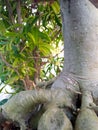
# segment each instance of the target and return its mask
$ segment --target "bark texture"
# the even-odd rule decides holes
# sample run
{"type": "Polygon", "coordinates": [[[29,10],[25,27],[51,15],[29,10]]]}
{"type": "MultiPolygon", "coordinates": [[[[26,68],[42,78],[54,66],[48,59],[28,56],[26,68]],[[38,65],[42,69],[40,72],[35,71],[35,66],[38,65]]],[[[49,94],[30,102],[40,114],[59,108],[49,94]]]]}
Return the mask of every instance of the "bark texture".
{"type": "Polygon", "coordinates": [[[82,0],[84,1],[78,0],[69,0],[71,1],[66,0],[60,0],[62,19],[63,27],[64,45],[64,58],[65,58],[64,62],[64,66],[63,75],[69,75],[75,79],[79,84],[82,90],[83,89],[88,89],[92,91],[94,97],[98,97],[97,91],[98,92],[97,88],[98,84],[98,9],[88,0],[82,0]],[[69,5],[70,3],[70,7],[69,5]]]}
{"type": "MultiPolygon", "coordinates": [[[[74,86],[74,83],[78,83],[80,88],[82,100],[80,109],[81,109],[78,114],[78,116],[76,120],[75,130],[97,130],[98,128],[98,118],[94,110],[94,107],[96,109],[98,108],[93,106],[93,109],[89,109],[90,104],[94,104],[92,103],[98,104],[98,11],[96,7],[88,0],[82,0],[84,1],[78,0],[60,0],[61,11],[62,17],[63,28],[64,46],[64,67],[63,71],[60,76],[57,80],[53,85],[53,88],[63,88],[68,89],[72,91],[74,86]],[[66,80],[68,81],[67,83],[69,83],[69,88],[66,84],[66,80]],[[87,92],[85,95],[85,91],[87,92]]],[[[74,98],[73,103],[75,100],[74,98]]]]}
{"type": "Polygon", "coordinates": [[[94,111],[94,110],[89,108],[89,104],[92,104],[93,102],[93,98],[91,94],[92,93],[88,91],[84,91],[86,92],[83,92],[82,99],[82,104],[81,109],[79,113],[76,121],[75,130],[97,130],[98,128],[98,118],[94,111]]]}
{"type": "MultiPolygon", "coordinates": [[[[28,126],[28,122],[31,116],[33,119],[32,110],[34,114],[34,112],[33,110],[37,104],[44,104],[45,106],[44,108],[46,112],[47,108],[50,114],[52,111],[51,107],[53,107],[53,110],[57,113],[59,113],[57,117],[57,121],[56,121],[59,125],[60,121],[58,121],[58,120],[61,112],[63,114],[60,118],[63,122],[63,119],[65,120],[66,120],[66,125],[62,123],[61,122],[60,127],[61,128],[65,127],[69,130],[72,128],[71,123],[66,115],[64,116],[64,114],[64,112],[58,109],[59,107],[62,108],[67,108],[72,110],[73,112],[75,109],[75,103],[73,103],[73,101],[71,97],[71,94],[74,98],[75,94],[73,94],[73,91],[72,94],[68,93],[65,89],[61,89],[57,88],[59,89],[46,90],[42,89],[38,90],[33,90],[23,91],[17,94],[11,98],[8,102],[1,106],[0,111],[0,122],[1,124],[7,120],[10,120],[19,124],[21,130],[27,130],[28,126]],[[65,126],[61,126],[62,125],[64,125],[65,126]]],[[[47,120],[45,120],[45,126],[46,124],[51,127],[52,130],[55,125],[55,121],[51,126],[51,124],[49,125],[47,124],[47,120]]],[[[50,116],[48,117],[47,114],[46,115],[48,118],[48,121],[51,120],[52,117],[50,116]]],[[[56,119],[55,115],[54,117],[54,121],[56,119]]],[[[44,126],[43,126],[40,128],[38,129],[44,128],[44,126]]],[[[58,125],[58,130],[59,130],[59,126],[58,125]]],[[[42,111],[41,112],[42,114],[42,111]]],[[[42,119],[43,121],[43,118],[42,119]]],[[[32,124],[31,125],[32,127],[32,124]]]]}
{"type": "Polygon", "coordinates": [[[53,107],[49,108],[48,109],[42,116],[39,122],[38,129],[39,130],[73,130],[72,125],[70,121],[63,111],[63,110],[60,109],[56,107],[52,106],[53,107]]]}

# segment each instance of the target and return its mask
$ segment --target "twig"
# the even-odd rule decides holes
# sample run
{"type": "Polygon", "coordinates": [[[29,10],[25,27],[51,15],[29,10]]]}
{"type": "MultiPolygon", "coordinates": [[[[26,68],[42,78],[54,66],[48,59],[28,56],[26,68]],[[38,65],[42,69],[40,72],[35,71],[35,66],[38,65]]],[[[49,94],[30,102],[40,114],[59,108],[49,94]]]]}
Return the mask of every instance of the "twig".
{"type": "Polygon", "coordinates": [[[58,36],[61,31],[61,30],[62,29],[58,30],[56,34],[53,36],[52,41],[54,41],[57,36],[58,36]]]}
{"type": "Polygon", "coordinates": [[[20,0],[16,0],[17,4],[16,10],[17,10],[18,23],[21,24],[22,24],[22,20],[21,13],[21,4],[20,0]]]}
{"type": "Polygon", "coordinates": [[[54,56],[52,57],[54,58],[60,54],[60,53],[64,51],[64,47],[61,51],[54,56]]]}
{"type": "Polygon", "coordinates": [[[40,87],[46,88],[47,86],[52,84],[56,79],[57,78],[54,78],[48,81],[41,82],[36,84],[37,87],[42,88],[40,87]]]}
{"type": "Polygon", "coordinates": [[[10,0],[5,0],[7,8],[8,9],[9,17],[13,25],[15,23],[14,19],[13,15],[14,17],[13,12],[10,2],[8,1],[10,0]]]}
{"type": "Polygon", "coordinates": [[[15,68],[10,64],[9,64],[3,56],[1,52],[0,54],[0,57],[2,61],[6,64],[7,67],[12,68],[19,76],[19,73],[17,69],[15,68]]]}

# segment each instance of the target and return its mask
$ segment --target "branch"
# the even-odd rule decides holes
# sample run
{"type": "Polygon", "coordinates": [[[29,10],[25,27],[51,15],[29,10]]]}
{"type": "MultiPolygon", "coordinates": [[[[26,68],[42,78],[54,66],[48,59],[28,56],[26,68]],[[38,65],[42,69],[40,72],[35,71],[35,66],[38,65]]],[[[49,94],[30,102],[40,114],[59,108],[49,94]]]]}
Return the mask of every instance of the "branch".
{"type": "Polygon", "coordinates": [[[54,84],[52,83],[57,79],[55,78],[52,79],[48,81],[40,82],[35,85],[39,88],[47,88],[47,86],[52,85],[50,84],[54,84]]]}
{"type": "Polygon", "coordinates": [[[10,64],[9,64],[3,56],[1,52],[0,54],[0,57],[2,61],[6,64],[7,67],[12,68],[19,76],[19,73],[17,69],[15,68],[10,64]]]}
{"type": "Polygon", "coordinates": [[[18,23],[21,24],[22,24],[22,20],[21,11],[21,0],[16,0],[17,4],[16,11],[17,9],[17,13],[18,23]]]}
{"type": "Polygon", "coordinates": [[[57,31],[55,35],[52,37],[52,41],[54,41],[57,37],[61,31],[61,29],[59,30],[55,29],[54,33],[56,31],[57,31]]]}
{"type": "Polygon", "coordinates": [[[12,24],[16,23],[15,22],[14,19],[13,15],[14,17],[13,12],[10,2],[8,1],[10,0],[5,0],[6,5],[8,10],[10,21],[11,19],[12,24]]]}
{"type": "Polygon", "coordinates": [[[97,8],[98,8],[98,0],[90,0],[91,3],[97,8]]]}
{"type": "Polygon", "coordinates": [[[22,83],[23,82],[25,89],[26,90],[30,90],[37,89],[37,88],[33,80],[30,80],[30,78],[27,74],[24,78],[25,79],[21,79],[22,83]]]}
{"type": "Polygon", "coordinates": [[[54,56],[52,57],[54,58],[58,56],[58,55],[64,51],[64,47],[62,50],[59,50],[61,51],[54,56]]]}

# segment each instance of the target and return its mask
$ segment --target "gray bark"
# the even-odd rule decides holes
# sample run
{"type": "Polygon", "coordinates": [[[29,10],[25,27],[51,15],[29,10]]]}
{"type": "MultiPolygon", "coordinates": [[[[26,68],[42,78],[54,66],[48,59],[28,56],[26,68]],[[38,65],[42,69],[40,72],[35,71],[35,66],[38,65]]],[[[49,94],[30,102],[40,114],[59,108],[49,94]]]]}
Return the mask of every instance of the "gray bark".
{"type": "Polygon", "coordinates": [[[84,91],[86,92],[83,92],[82,98],[82,102],[81,109],[76,120],[75,129],[76,130],[97,130],[98,128],[98,118],[94,110],[93,109],[89,109],[89,104],[92,104],[93,102],[93,98],[91,94],[92,93],[88,91],[84,91]]]}
{"type": "Polygon", "coordinates": [[[95,103],[98,105],[98,9],[88,0],[82,0],[84,1],[78,0],[60,0],[61,11],[62,17],[63,28],[64,46],[64,67],[63,71],[60,76],[53,85],[52,88],[67,88],[66,85],[66,81],[70,84],[69,87],[70,90],[73,90],[74,86],[74,84],[79,83],[80,89],[80,90],[85,91],[83,90],[88,90],[92,92],[95,103]]]}
{"type": "Polygon", "coordinates": [[[79,83],[82,84],[83,87],[89,86],[89,84],[94,83],[98,81],[98,11],[92,3],[88,0],[70,0],[70,2],[67,1],[69,0],[61,0],[60,2],[61,6],[61,10],[63,26],[64,44],[64,56],[65,60],[64,65],[64,73],[68,74],[69,73],[70,73],[79,80],[79,83]],[[70,7],[69,5],[70,3],[70,7]]]}
{"type": "MultiPolygon", "coordinates": [[[[90,110],[89,105],[94,103],[98,105],[98,11],[96,7],[88,0],[60,0],[61,11],[62,17],[63,28],[64,46],[64,67],[63,71],[60,76],[55,82],[52,87],[53,88],[63,88],[67,89],[66,82],[69,83],[69,89],[73,91],[74,85],[74,84],[79,83],[80,89],[82,93],[81,98],[82,96],[82,104],[77,119],[76,118],[75,130],[97,130],[98,128],[98,118],[94,110],[95,109],[97,109],[97,106],[93,106],[90,110]],[[85,91],[87,91],[86,95],[85,91]]],[[[74,101],[76,100],[73,97],[74,101]]]]}

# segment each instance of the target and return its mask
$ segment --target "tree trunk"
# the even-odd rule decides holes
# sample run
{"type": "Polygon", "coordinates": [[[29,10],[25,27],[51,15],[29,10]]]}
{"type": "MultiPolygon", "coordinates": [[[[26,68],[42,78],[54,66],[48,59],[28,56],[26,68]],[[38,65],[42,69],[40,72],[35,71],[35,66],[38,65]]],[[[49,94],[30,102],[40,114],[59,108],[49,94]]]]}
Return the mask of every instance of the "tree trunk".
{"type": "Polygon", "coordinates": [[[98,83],[98,41],[98,11],[92,3],[88,0],[82,0],[84,1],[78,0],[61,0],[60,2],[61,8],[62,20],[63,28],[64,46],[64,66],[63,75],[69,75],[73,77],[78,81],[82,89],[83,88],[88,89],[93,86],[94,87],[95,86],[96,87],[98,83]]]}
{"type": "MultiPolygon", "coordinates": [[[[61,0],[60,2],[61,8],[62,20],[63,26],[64,46],[64,67],[62,75],[63,78],[64,76],[65,75],[74,78],[79,84],[82,90],[85,89],[89,90],[88,89],[93,91],[93,96],[97,98],[98,95],[96,91],[98,91],[97,89],[98,83],[98,42],[98,11],[92,3],[88,0],[82,0],[84,1],[78,0],[61,0]]],[[[57,84],[55,83],[56,84],[52,87],[56,86],[57,88],[58,84],[57,82],[57,84]]]]}
{"type": "MultiPolygon", "coordinates": [[[[86,95],[82,97],[82,103],[81,101],[82,106],[77,119],[76,120],[75,130],[97,130],[98,128],[98,118],[94,110],[94,105],[91,109],[89,106],[94,103],[96,104],[95,106],[98,105],[98,54],[98,11],[96,7],[88,0],[60,0],[61,11],[62,17],[63,30],[64,44],[64,67],[62,72],[60,76],[55,82],[52,87],[53,88],[63,88],[68,89],[69,87],[70,92],[74,90],[74,84],[78,83],[81,91],[82,95],[84,95],[86,95]],[[89,94],[85,94],[85,91],[89,91],[89,94]],[[65,84],[69,82],[69,86],[65,84]],[[93,97],[93,100],[90,94],[90,92],[93,97]],[[86,100],[86,103],[84,103],[84,100],[86,100]],[[88,117],[89,114],[89,119],[88,117]]],[[[75,102],[75,97],[73,93],[73,105],[75,102]]]]}
{"type": "Polygon", "coordinates": [[[88,1],[90,0],[82,0],[84,1],[78,0],[61,0],[61,6],[62,20],[63,26],[64,44],[65,48],[64,49],[64,56],[65,60],[64,65],[64,73],[69,74],[67,73],[71,73],[76,79],[77,77],[78,82],[84,87],[90,86],[91,83],[94,83],[98,81],[98,39],[98,10],[88,1]]]}

